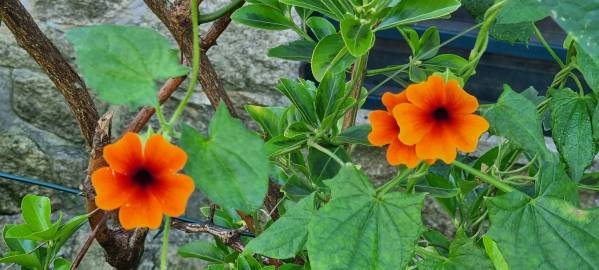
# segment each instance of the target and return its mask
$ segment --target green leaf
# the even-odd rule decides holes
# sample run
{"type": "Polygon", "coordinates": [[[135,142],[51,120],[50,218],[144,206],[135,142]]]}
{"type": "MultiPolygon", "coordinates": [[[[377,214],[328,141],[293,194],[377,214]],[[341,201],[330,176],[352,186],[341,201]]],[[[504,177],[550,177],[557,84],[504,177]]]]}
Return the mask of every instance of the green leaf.
{"type": "Polygon", "coordinates": [[[539,0],[508,0],[503,6],[499,12],[496,18],[499,24],[513,24],[525,22],[534,22],[542,19],[549,16],[549,11],[546,7],[541,4],[539,0]]]}
{"type": "Polygon", "coordinates": [[[354,57],[359,57],[367,53],[374,44],[374,34],[371,28],[371,24],[367,21],[363,21],[355,17],[347,14],[343,20],[340,24],[340,32],[343,39],[345,43],[347,49],[354,57]]]}
{"type": "Polygon", "coordinates": [[[327,182],[331,189],[332,199],[316,213],[309,226],[308,245],[308,251],[311,267],[315,269],[403,269],[411,262],[416,242],[423,230],[420,212],[423,205],[424,194],[388,193],[378,197],[369,179],[354,166],[345,166],[334,179],[327,182]]]}
{"type": "Polygon", "coordinates": [[[523,23],[505,24],[500,24],[496,23],[491,27],[490,32],[491,36],[496,39],[502,41],[506,42],[512,45],[519,42],[523,43],[527,45],[529,43],[531,36],[535,35],[535,31],[534,26],[532,22],[521,22],[523,23]]]}
{"type": "Polygon", "coordinates": [[[268,141],[265,146],[267,154],[272,157],[280,155],[294,151],[299,149],[305,144],[307,140],[307,136],[300,135],[289,138],[283,135],[279,135],[274,137],[268,141]]]}
{"type": "Polygon", "coordinates": [[[252,27],[270,30],[284,30],[292,28],[292,22],[279,10],[266,5],[255,4],[244,6],[238,9],[231,15],[231,19],[236,22],[252,27]]]}
{"type": "Polygon", "coordinates": [[[424,32],[422,36],[419,40],[419,46],[418,59],[425,60],[430,58],[434,56],[438,53],[440,44],[440,36],[439,32],[436,27],[430,27],[424,32]]]}
{"type": "Polygon", "coordinates": [[[599,209],[587,210],[577,208],[565,201],[549,196],[543,196],[533,199],[518,191],[509,193],[487,200],[491,225],[487,236],[495,240],[507,263],[511,269],[560,269],[595,269],[599,263],[599,228],[596,223],[599,218],[599,209]]]}
{"type": "Polygon", "coordinates": [[[456,73],[460,72],[461,69],[468,64],[468,61],[462,57],[452,54],[441,54],[429,59],[424,61],[423,65],[427,67],[434,67],[436,70],[443,71],[448,67],[452,72],[456,73]]]}
{"type": "Polygon", "coordinates": [[[180,64],[178,50],[172,49],[170,41],[154,30],[131,26],[101,25],[75,28],[69,31],[65,37],[74,45],[77,56],[76,61],[88,86],[96,91],[101,99],[112,104],[127,105],[132,108],[149,105],[150,107],[158,103],[156,81],[185,75],[189,72],[188,68],[180,64]]]}
{"type": "Polygon", "coordinates": [[[340,102],[346,92],[345,74],[336,73],[327,73],[319,85],[316,93],[315,100],[315,105],[316,111],[320,120],[324,120],[325,117],[331,114],[334,114],[337,103],[340,102]]]}
{"type": "Polygon", "coordinates": [[[276,89],[287,97],[299,111],[303,119],[314,127],[316,127],[318,122],[318,118],[316,114],[316,109],[314,103],[313,89],[311,89],[314,85],[303,80],[296,81],[282,78],[279,84],[277,85],[276,89]]]}
{"type": "Polygon", "coordinates": [[[81,215],[74,217],[60,227],[57,232],[55,238],[56,243],[55,244],[55,249],[58,250],[63,246],[70,237],[88,221],[88,216],[87,214],[81,215]]]}
{"type": "Polygon", "coordinates": [[[588,96],[580,96],[571,90],[566,88],[555,91],[552,95],[551,107],[552,123],[552,134],[558,150],[568,166],[570,174],[573,180],[578,181],[580,180],[585,170],[592,162],[597,152],[597,148],[593,139],[592,122],[591,118],[594,112],[596,104],[594,100],[588,96]]]}
{"type": "Polygon", "coordinates": [[[311,66],[313,74],[317,81],[321,81],[327,72],[340,73],[344,72],[346,68],[350,66],[355,59],[351,54],[349,54],[342,38],[340,34],[333,34],[335,35],[330,35],[319,41],[314,50],[312,57],[311,66]]]}
{"type": "Polygon", "coordinates": [[[32,254],[16,251],[14,252],[9,252],[0,258],[0,263],[12,264],[13,263],[25,267],[30,267],[34,269],[42,269],[42,265],[40,260],[35,253],[30,253],[32,254]]]}
{"type": "Polygon", "coordinates": [[[334,19],[339,20],[342,14],[337,11],[333,12],[328,9],[326,1],[318,0],[280,0],[280,2],[289,5],[297,6],[308,9],[316,11],[326,16],[334,19]]]}
{"type": "Polygon", "coordinates": [[[371,131],[371,126],[367,124],[363,124],[361,125],[357,125],[344,130],[340,134],[333,138],[333,142],[336,144],[359,144],[369,146],[370,144],[368,140],[368,135],[371,131]]]}
{"type": "MultiPolygon", "coordinates": [[[[308,154],[307,158],[308,162],[308,168],[310,173],[310,177],[313,182],[318,184],[322,186],[323,180],[329,179],[334,177],[340,171],[341,165],[330,156],[314,148],[308,148],[308,154]]],[[[350,157],[345,150],[344,146],[339,146],[335,147],[327,147],[332,153],[338,156],[341,160],[345,161],[349,161],[350,157]]]]}
{"type": "Polygon", "coordinates": [[[439,18],[449,15],[460,7],[460,1],[456,0],[439,0],[433,1],[411,0],[402,0],[401,2],[391,9],[389,13],[383,20],[376,29],[377,31],[392,28],[397,26],[410,24],[421,21],[439,18]]]}
{"type": "Polygon", "coordinates": [[[594,26],[599,24],[599,16],[595,16],[599,10],[599,0],[571,0],[567,1],[559,0],[540,0],[541,4],[548,8],[554,20],[579,44],[582,49],[596,61],[599,59],[599,33],[594,26]]]}
{"type": "Polygon", "coordinates": [[[594,58],[590,55],[584,50],[583,50],[579,44],[576,44],[576,62],[585,79],[585,80],[590,87],[595,93],[599,93],[599,58],[597,57],[594,58]]]}
{"type": "Polygon", "coordinates": [[[69,261],[63,258],[58,258],[56,259],[55,259],[53,264],[54,266],[53,270],[67,270],[71,269],[71,267],[72,263],[69,261]]]}
{"type": "Polygon", "coordinates": [[[330,21],[322,17],[320,17],[314,16],[316,17],[311,17],[306,21],[306,25],[310,28],[319,41],[320,40],[329,35],[334,34],[338,31],[336,29],[330,21]]]}
{"type": "Polygon", "coordinates": [[[423,263],[419,263],[419,266],[425,266],[421,269],[450,270],[482,270],[486,269],[493,270],[493,266],[483,250],[476,245],[473,240],[466,236],[464,232],[461,230],[457,232],[455,239],[451,243],[449,249],[449,257],[445,260],[433,260],[423,263]]]}
{"type": "Polygon", "coordinates": [[[597,105],[595,108],[592,119],[593,136],[594,140],[599,141],[599,101],[597,105]]]}
{"type": "Polygon", "coordinates": [[[19,225],[11,224],[7,224],[3,227],[3,231],[2,235],[4,242],[11,252],[12,251],[17,251],[28,252],[32,251],[35,247],[36,246],[35,241],[23,239],[11,238],[6,237],[7,232],[12,228],[19,225]]]}
{"type": "Polygon", "coordinates": [[[257,209],[261,206],[268,187],[269,162],[264,143],[259,137],[245,128],[239,119],[232,118],[225,106],[221,104],[218,108],[209,126],[209,137],[207,138],[188,125],[183,125],[181,141],[182,148],[187,152],[189,159],[184,170],[197,182],[197,187],[207,195],[210,200],[222,207],[238,209],[250,213],[257,209]]]}
{"type": "Polygon", "coordinates": [[[297,40],[291,42],[287,44],[282,45],[269,49],[267,55],[271,57],[279,58],[287,60],[295,61],[310,62],[315,46],[313,42],[302,40],[297,40]]]}
{"type": "Polygon", "coordinates": [[[214,244],[205,240],[197,240],[186,244],[178,248],[177,253],[180,256],[186,258],[196,258],[210,262],[221,263],[226,263],[225,259],[226,253],[214,244]]]}
{"type": "Polygon", "coordinates": [[[50,214],[51,214],[51,203],[48,197],[39,196],[28,194],[22,199],[21,208],[22,212],[21,214],[23,219],[32,232],[37,232],[44,231],[50,228],[52,225],[50,214]]]}
{"type": "Polygon", "coordinates": [[[295,175],[291,175],[281,189],[285,194],[288,198],[294,201],[297,201],[311,194],[315,190],[311,183],[306,179],[302,177],[295,175]]]}
{"type": "Polygon", "coordinates": [[[579,202],[579,198],[576,183],[569,178],[565,171],[563,164],[559,162],[559,158],[554,154],[552,159],[541,163],[540,175],[537,181],[535,181],[535,189],[537,196],[553,197],[562,200],[566,201],[575,206],[578,206],[579,202]]]}
{"type": "Polygon", "coordinates": [[[246,105],[245,108],[248,113],[253,120],[258,123],[264,132],[269,137],[273,137],[282,134],[284,130],[284,127],[281,122],[281,118],[286,108],[282,107],[265,107],[253,105],[246,105]]]}
{"type": "Polygon", "coordinates": [[[496,270],[509,270],[507,263],[504,258],[496,243],[489,236],[485,235],[482,238],[487,255],[491,260],[496,270]]]}
{"type": "MultiPolygon", "coordinates": [[[[313,12],[313,10],[295,6],[294,8],[296,12],[300,17],[303,23],[305,23],[313,12]]],[[[274,0],[277,2],[278,2],[278,0],[274,0]]]]}
{"type": "Polygon", "coordinates": [[[246,248],[247,252],[253,252],[270,257],[278,259],[285,259],[294,257],[298,253],[303,250],[306,244],[308,236],[308,226],[315,211],[314,206],[314,193],[302,199],[262,233],[256,238],[250,241],[246,248]]]}
{"type": "Polygon", "coordinates": [[[236,270],[260,270],[262,269],[262,265],[253,257],[248,255],[242,256],[244,255],[239,255],[236,261],[236,270]]]}
{"type": "Polygon", "coordinates": [[[534,154],[541,154],[542,158],[549,156],[550,154],[546,147],[539,118],[537,114],[536,107],[532,102],[525,97],[513,91],[509,86],[505,85],[504,90],[497,103],[484,113],[484,117],[488,120],[493,128],[498,134],[507,138],[520,147],[534,154]]]}

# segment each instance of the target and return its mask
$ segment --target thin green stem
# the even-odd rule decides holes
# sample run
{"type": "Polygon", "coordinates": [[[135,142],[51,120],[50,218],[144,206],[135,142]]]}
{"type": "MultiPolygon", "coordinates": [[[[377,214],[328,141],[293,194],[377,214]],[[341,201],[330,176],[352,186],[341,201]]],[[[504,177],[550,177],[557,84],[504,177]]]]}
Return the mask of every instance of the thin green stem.
{"type": "Polygon", "coordinates": [[[478,177],[482,180],[486,182],[507,193],[511,192],[515,189],[514,188],[504,183],[500,180],[488,175],[481,172],[480,171],[473,168],[468,165],[456,160],[453,163],[453,165],[460,168],[469,173],[478,177]]]}
{"type": "Polygon", "coordinates": [[[533,25],[537,38],[542,44],[549,53],[560,66],[561,67],[563,68],[564,67],[564,63],[551,47],[545,39],[542,33],[538,27],[534,24],[533,25]]]}
{"type": "Polygon", "coordinates": [[[316,149],[329,156],[342,166],[346,165],[345,164],[338,156],[329,150],[315,142],[308,140],[307,145],[316,149]]]}
{"type": "MultiPolygon", "coordinates": [[[[468,33],[474,30],[482,25],[482,23],[479,23],[469,28],[447,40],[443,42],[437,46],[432,48],[426,52],[419,55],[427,55],[436,50],[454,41],[468,33]]],[[[374,87],[368,92],[368,96],[374,92],[391,80],[391,79],[399,74],[408,68],[411,63],[421,60],[417,57],[413,58],[409,63],[389,76],[374,87]]]]}
{"type": "Polygon", "coordinates": [[[398,185],[404,180],[407,179],[410,174],[414,170],[410,169],[404,169],[406,170],[402,170],[392,179],[378,188],[377,187],[376,194],[380,196],[385,194],[398,185]]]}
{"type": "Polygon", "coordinates": [[[192,95],[196,85],[198,76],[200,69],[200,43],[199,39],[198,18],[199,11],[198,10],[197,0],[191,0],[192,21],[193,39],[193,50],[192,71],[188,88],[185,95],[183,99],[173,114],[168,124],[171,128],[175,124],[178,119],[182,114],[188,103],[192,95]]]}
{"type": "MultiPolygon", "coordinates": [[[[230,11],[244,4],[245,0],[233,0],[228,4],[211,13],[207,13],[207,14],[200,17],[198,21],[200,22],[198,23],[205,23],[213,21],[218,19],[223,16],[230,11]]],[[[198,18],[198,15],[195,15],[194,18],[198,18]]],[[[197,3],[195,6],[197,7],[197,3]]]]}
{"type": "Polygon", "coordinates": [[[449,259],[445,257],[428,250],[426,248],[418,246],[416,246],[415,253],[420,256],[424,258],[425,257],[429,257],[434,258],[441,261],[449,261],[449,259]]]}
{"type": "Polygon", "coordinates": [[[161,104],[157,104],[155,107],[155,111],[159,121],[160,125],[160,130],[165,130],[170,131],[171,128],[166,120],[161,108],[161,104]]]}
{"type": "Polygon", "coordinates": [[[359,100],[366,71],[368,59],[368,52],[360,57],[356,62],[353,69],[351,78],[352,86],[351,91],[351,95],[356,99],[356,103],[352,109],[346,114],[346,118],[344,122],[343,128],[346,129],[355,125],[356,116],[359,109],[360,104],[359,100]]]}
{"type": "Polygon", "coordinates": [[[166,216],[165,221],[162,243],[161,258],[160,269],[162,270],[166,270],[167,268],[168,251],[168,247],[170,228],[171,218],[168,216],[166,216]]]}

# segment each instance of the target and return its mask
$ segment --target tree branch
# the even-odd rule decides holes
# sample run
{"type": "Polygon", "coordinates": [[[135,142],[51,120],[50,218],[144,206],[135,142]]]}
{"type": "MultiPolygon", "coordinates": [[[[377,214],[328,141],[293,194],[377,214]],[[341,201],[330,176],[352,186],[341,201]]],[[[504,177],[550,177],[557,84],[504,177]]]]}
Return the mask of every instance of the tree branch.
{"type": "MultiPolygon", "coordinates": [[[[111,265],[117,269],[135,269],[143,256],[145,238],[148,231],[147,229],[124,230],[120,225],[118,218],[118,211],[114,211],[106,213],[99,211],[90,216],[89,220],[91,228],[97,228],[96,239],[106,252],[106,261],[111,265]],[[102,216],[106,216],[105,221],[102,216]]],[[[89,214],[97,209],[95,202],[96,193],[91,183],[91,174],[96,170],[107,165],[103,157],[103,152],[104,146],[111,143],[111,124],[113,113],[108,111],[99,121],[94,135],[88,170],[89,175],[86,178],[83,184],[83,190],[85,194],[87,210],[89,214]]]]}
{"type": "Polygon", "coordinates": [[[219,238],[221,240],[226,244],[240,252],[244,250],[244,245],[240,238],[247,228],[243,227],[238,229],[229,229],[215,226],[212,224],[207,223],[203,224],[182,222],[183,221],[173,220],[172,223],[172,228],[183,231],[187,233],[207,233],[219,238]]]}
{"type": "MultiPolygon", "coordinates": [[[[147,5],[169,30],[171,34],[178,44],[186,60],[191,63],[193,52],[192,30],[190,16],[189,0],[180,0],[171,5],[168,1],[160,0],[143,0],[147,5]]],[[[214,108],[216,108],[221,101],[225,103],[232,116],[238,116],[231,100],[225,91],[220,80],[215,71],[206,54],[206,49],[200,51],[201,64],[199,78],[203,90],[214,108]]],[[[235,10],[231,10],[224,16],[219,19],[214,25],[220,33],[224,30],[230,21],[229,15],[235,10]]]]}
{"type": "Polygon", "coordinates": [[[84,82],[64,58],[59,51],[54,45],[43,33],[39,28],[31,16],[24,7],[18,0],[2,0],[0,3],[0,17],[13,34],[17,42],[41,67],[64,97],[67,102],[72,113],[78,121],[79,126],[88,146],[91,146],[96,124],[98,120],[98,114],[84,82]]]}

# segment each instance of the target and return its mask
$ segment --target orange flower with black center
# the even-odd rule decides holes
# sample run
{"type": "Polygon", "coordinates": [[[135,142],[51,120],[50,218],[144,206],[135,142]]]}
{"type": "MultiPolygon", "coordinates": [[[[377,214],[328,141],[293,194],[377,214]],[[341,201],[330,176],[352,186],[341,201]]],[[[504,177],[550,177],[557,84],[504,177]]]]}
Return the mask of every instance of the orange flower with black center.
{"type": "Polygon", "coordinates": [[[408,101],[404,92],[397,94],[385,93],[382,98],[383,103],[386,107],[386,111],[382,110],[378,110],[374,111],[369,114],[369,120],[373,130],[368,134],[368,139],[371,144],[375,146],[381,146],[388,145],[386,156],[388,162],[392,165],[398,165],[403,164],[410,168],[416,167],[421,160],[416,156],[415,147],[406,145],[399,140],[400,129],[392,113],[394,107],[402,103],[407,103],[408,101]]]}
{"type": "Polygon", "coordinates": [[[410,85],[405,91],[408,102],[399,104],[393,108],[393,115],[401,129],[399,136],[400,141],[405,144],[415,146],[416,155],[421,159],[440,159],[448,164],[454,161],[456,157],[456,149],[465,152],[472,152],[476,149],[479,138],[489,127],[489,123],[481,116],[474,114],[479,105],[477,99],[462,89],[456,80],[449,80],[445,82],[441,76],[430,76],[426,81],[416,84],[410,85]]]}
{"type": "Polygon", "coordinates": [[[151,135],[144,146],[137,134],[129,132],[115,143],[109,145],[104,148],[104,158],[109,166],[98,169],[92,175],[92,183],[97,193],[95,201],[99,208],[107,211],[119,209],[119,221],[126,230],[138,227],[158,228],[162,221],[163,214],[174,217],[182,215],[185,211],[187,202],[194,189],[194,182],[189,176],[177,173],[183,168],[187,160],[187,155],[183,150],[167,141],[160,135],[151,135]]]}

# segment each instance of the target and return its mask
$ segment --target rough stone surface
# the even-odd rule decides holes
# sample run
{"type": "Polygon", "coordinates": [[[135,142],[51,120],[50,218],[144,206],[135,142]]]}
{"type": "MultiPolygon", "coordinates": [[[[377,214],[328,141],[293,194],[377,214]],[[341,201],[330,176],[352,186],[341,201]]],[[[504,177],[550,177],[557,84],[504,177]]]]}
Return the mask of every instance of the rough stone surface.
{"type": "MultiPolygon", "coordinates": [[[[86,174],[88,154],[79,130],[63,98],[37,64],[16,42],[6,26],[0,24],[0,171],[48,181],[76,188],[86,174]]],[[[249,104],[271,105],[288,103],[273,89],[280,77],[296,78],[299,64],[267,58],[266,53],[268,48],[297,39],[291,31],[273,32],[253,29],[243,26],[232,24],[209,52],[210,59],[245,121],[249,119],[242,106],[249,104]]],[[[114,24],[137,25],[153,28],[170,38],[168,31],[141,0],[23,0],[22,2],[35,19],[41,29],[55,44],[67,59],[76,67],[74,49],[63,36],[72,27],[99,24],[114,24]]],[[[71,216],[82,211],[80,197],[15,183],[0,179],[0,225],[21,222],[18,213],[21,198],[26,192],[48,196],[52,199],[54,209],[59,209],[71,216]]],[[[214,111],[199,86],[183,117],[183,121],[205,132],[214,111]]],[[[169,255],[169,264],[172,269],[201,269],[203,264],[200,260],[182,260],[176,253],[176,247],[195,239],[206,236],[186,235],[180,232],[173,232],[169,255]]],[[[118,106],[109,106],[97,100],[98,112],[102,114],[109,110],[114,111],[113,134],[120,134],[137,112],[118,106]]],[[[149,237],[140,269],[157,269],[160,253],[160,240],[149,237]]],[[[95,243],[79,269],[111,269],[104,261],[101,248],[95,243]]],[[[63,250],[64,256],[73,260],[90,231],[86,224],[63,250]]],[[[200,208],[207,205],[204,194],[196,191],[188,208],[188,215],[198,217],[200,208]]],[[[185,83],[163,110],[169,116],[185,90],[185,83]]],[[[229,0],[206,0],[201,6],[212,11],[229,0]]],[[[158,127],[157,120],[151,120],[152,126],[158,127]]],[[[256,128],[255,124],[247,122],[249,128],[256,128]]],[[[201,30],[206,31],[209,25],[204,25],[201,30]]]]}

